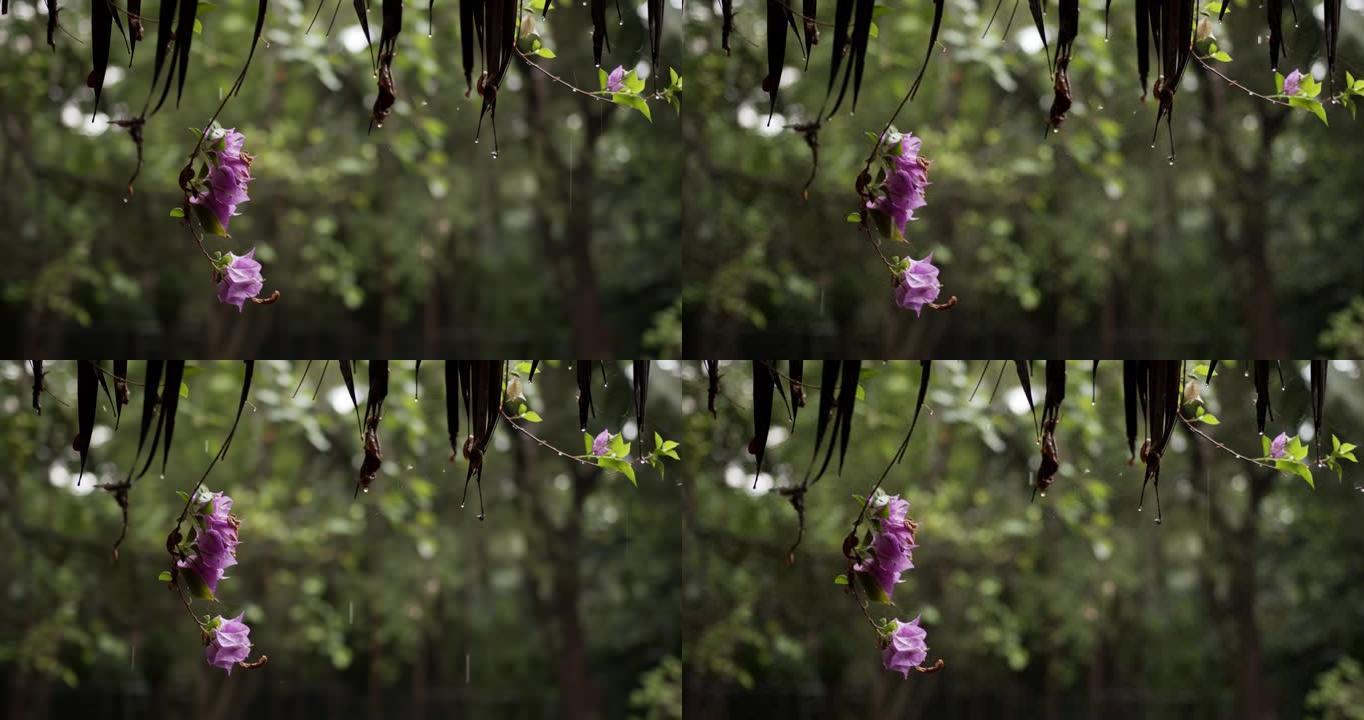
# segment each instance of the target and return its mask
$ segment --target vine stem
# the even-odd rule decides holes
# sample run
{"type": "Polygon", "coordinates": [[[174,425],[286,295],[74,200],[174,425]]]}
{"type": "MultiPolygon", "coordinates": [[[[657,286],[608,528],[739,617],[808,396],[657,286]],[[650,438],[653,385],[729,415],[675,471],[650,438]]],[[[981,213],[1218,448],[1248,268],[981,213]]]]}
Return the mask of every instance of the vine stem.
{"type": "MultiPolygon", "coordinates": [[[[519,416],[511,416],[503,406],[499,411],[504,420],[513,428],[543,447],[566,459],[585,465],[596,467],[600,467],[597,462],[588,459],[594,456],[575,454],[565,451],[543,439],[517,421],[519,416]]],[[[631,464],[645,464],[652,457],[652,453],[641,458],[624,460],[631,464]]]]}
{"type": "Polygon", "coordinates": [[[1252,96],[1270,103],[1286,107],[1290,107],[1290,103],[1254,91],[1237,81],[1226,75],[1209,63],[1204,56],[1194,53],[1193,56],[1205,70],[1218,77],[1231,86],[1243,91],[1252,96]]]}
{"type": "Polygon", "coordinates": [[[1181,421],[1188,429],[1218,448],[1230,454],[1240,460],[1271,470],[1279,470],[1276,466],[1259,459],[1248,457],[1217,440],[1200,428],[1181,411],[1178,416],[1181,421]]]}
{"type": "Polygon", "coordinates": [[[538,71],[556,83],[568,88],[575,93],[580,94],[601,102],[609,103],[613,102],[600,91],[590,91],[576,86],[538,63],[518,47],[514,51],[526,64],[538,71]]]}

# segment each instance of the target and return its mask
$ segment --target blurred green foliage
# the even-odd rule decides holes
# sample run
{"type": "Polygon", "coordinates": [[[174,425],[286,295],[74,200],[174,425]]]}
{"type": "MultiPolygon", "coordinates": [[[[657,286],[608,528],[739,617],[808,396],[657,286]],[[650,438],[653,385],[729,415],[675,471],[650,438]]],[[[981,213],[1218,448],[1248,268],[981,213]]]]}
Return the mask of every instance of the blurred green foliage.
{"type": "MultiPolygon", "coordinates": [[[[118,506],[96,483],[122,480],[135,449],[142,396],[137,386],[118,430],[102,395],[87,476],[76,486],[74,363],[51,363],[41,417],[29,408],[29,372],[20,362],[0,363],[0,451],[6,459],[0,482],[0,584],[6,601],[0,604],[0,695],[9,717],[88,716],[283,717],[679,717],[680,709],[681,600],[676,557],[682,534],[676,508],[679,478],[640,468],[637,488],[622,476],[569,462],[504,425],[494,437],[482,480],[487,519],[478,522],[474,487],[463,508],[465,461],[450,462],[440,363],[423,363],[419,401],[410,363],[395,363],[381,433],[386,461],[372,490],[353,499],[362,451],[355,416],[334,364],[313,401],[320,362],[296,395],[303,363],[259,362],[248,408],[229,453],[208,478],[207,487],[231,494],[241,523],[239,561],[219,587],[220,605],[198,602],[195,611],[246,615],[256,652],[270,655],[268,666],[227,676],[205,664],[197,627],[157,576],[170,562],[163,543],[184,503],[175,494],[192,488],[224,437],[236,407],[242,365],[234,362],[191,363],[202,370],[187,379],[167,474],[149,473],[131,490],[129,536],[116,562],[109,555],[121,521],[118,506]]],[[[533,427],[541,439],[574,453],[580,445],[573,374],[564,363],[550,362],[524,388],[527,403],[545,419],[533,427]]],[[[594,374],[596,414],[588,429],[635,434],[628,363],[609,363],[606,388],[594,374]]],[[[659,362],[652,373],[647,427],[670,437],[679,426],[682,388],[673,365],[659,362]]],[[[132,380],[141,380],[142,363],[132,363],[132,380]]]]}
{"type": "MultiPolygon", "coordinates": [[[[282,291],[282,304],[238,314],[216,303],[205,262],[169,211],[182,202],[176,179],[196,139],[190,128],[203,127],[239,71],[250,41],[256,6],[200,3],[203,30],[194,41],[183,103],[171,102],[146,125],[145,162],[130,200],[123,200],[137,151],[127,132],[109,123],[137,115],[151,81],[156,4],[131,69],[118,33],[99,111],[85,82],[89,67],[89,13],[85,7],[63,7],[55,52],[45,46],[46,14],[41,3],[18,2],[0,24],[0,165],[8,188],[0,203],[6,266],[0,273],[8,347],[52,353],[94,341],[136,350],[168,349],[182,356],[309,355],[336,349],[377,348],[392,357],[451,351],[508,356],[520,347],[542,354],[621,356],[680,347],[680,331],[653,334],[679,292],[681,257],[675,174],[657,171],[674,156],[678,114],[664,101],[653,102],[652,122],[632,110],[578,94],[516,57],[499,98],[496,159],[490,120],[475,143],[481,98],[466,96],[459,49],[457,2],[409,7],[394,64],[399,100],[385,127],[367,130],[376,84],[358,22],[347,3],[329,37],[330,3],[310,33],[305,32],[317,6],[312,0],[274,0],[243,91],[228,104],[220,121],[245,133],[255,179],[228,241],[211,243],[210,250],[258,251],[269,291],[282,291]]],[[[533,57],[544,69],[583,89],[597,90],[585,9],[568,2],[544,19],[527,9],[525,52],[541,41],[556,57],[533,57]]],[[[643,13],[611,19],[616,51],[606,59],[649,74],[643,13]]],[[[681,16],[670,7],[661,63],[680,69],[681,16]]],[[[378,7],[369,18],[377,39],[378,7]]]]}
{"type": "MultiPolygon", "coordinates": [[[[917,74],[925,55],[933,4],[882,4],[855,115],[850,112],[851,95],[818,134],[818,170],[805,201],[801,190],[812,170],[812,151],[796,125],[815,121],[826,96],[833,30],[827,24],[806,69],[791,36],[775,117],[767,118],[764,3],[736,0],[732,56],[719,49],[718,8],[710,2],[687,5],[694,26],[682,136],[687,153],[688,248],[685,273],[685,338],[692,356],[745,357],[834,353],[856,357],[1036,355],[1129,356],[1247,348],[1260,357],[1345,350],[1361,325],[1358,310],[1346,311],[1364,290],[1364,266],[1353,246],[1364,229],[1364,213],[1337,193],[1364,183],[1364,133],[1348,111],[1328,102],[1329,128],[1309,113],[1255,99],[1192,62],[1176,96],[1173,129],[1177,158],[1171,163],[1164,128],[1153,141],[1155,102],[1141,102],[1131,5],[1114,5],[1106,29],[1103,4],[1083,4],[1070,75],[1075,104],[1058,134],[1045,128],[1053,84],[1026,6],[1008,23],[1014,4],[1005,2],[991,29],[982,35],[996,3],[950,0],[922,89],[894,124],[923,138],[923,155],[932,161],[926,206],[907,230],[910,244],[886,243],[886,255],[933,256],[942,269],[943,297],[959,296],[956,309],[919,318],[894,306],[889,275],[867,237],[845,219],[858,203],[854,185],[872,142],[917,74]]],[[[1237,0],[1223,22],[1211,21],[1213,41],[1234,60],[1214,63],[1217,70],[1262,94],[1275,94],[1262,6],[1237,0]]],[[[1318,2],[1299,7],[1296,26],[1285,11],[1286,72],[1294,67],[1326,76],[1318,2]]],[[[1351,61],[1364,55],[1364,36],[1356,25],[1340,35],[1337,90],[1351,61]]],[[[833,19],[833,1],[819,3],[821,23],[833,19]]],[[[1047,16],[1048,37],[1055,41],[1056,14],[1047,16]]]]}
{"type": "MultiPolygon", "coordinates": [[[[873,617],[922,618],[932,661],[943,658],[943,672],[904,679],[883,669],[874,631],[834,578],[847,570],[840,549],[860,506],[851,497],[868,492],[903,437],[919,386],[918,362],[865,362],[847,461],[814,484],[805,498],[805,534],[790,566],[784,561],[797,535],[797,514],[777,489],[800,483],[813,452],[818,364],[805,363],[808,402],[792,432],[779,399],[763,473],[755,480],[746,446],[752,434],[749,363],[723,363],[717,421],[693,420],[685,437],[687,533],[691,540],[686,574],[685,709],[699,717],[1104,717],[1288,718],[1343,711],[1364,687],[1345,661],[1364,659],[1364,593],[1356,561],[1364,547],[1364,475],[1348,463],[1343,478],[1318,470],[1315,490],[1296,476],[1251,466],[1179,426],[1162,465],[1163,523],[1157,527],[1151,489],[1140,506],[1143,466],[1128,464],[1119,366],[1102,362],[1094,391],[1088,362],[1072,362],[1057,438],[1062,463],[1049,493],[1030,501],[1030,481],[1040,457],[1034,421],[1010,365],[997,393],[993,390],[1001,363],[993,363],[976,392],[984,362],[936,361],[924,413],[904,461],[890,472],[884,490],[907,498],[919,527],[915,566],[895,595],[897,606],[872,605],[873,617]]],[[[1221,424],[1199,428],[1248,457],[1261,454],[1245,364],[1224,361],[1210,387],[1195,387],[1221,424]]],[[[1364,433],[1364,378],[1357,362],[1332,366],[1325,412],[1325,430],[1351,442],[1364,433]]],[[[1304,363],[1285,364],[1286,389],[1272,388],[1274,419],[1265,433],[1299,435],[1310,447],[1312,430],[1304,363]]],[[[705,408],[705,383],[699,368],[688,365],[694,407],[705,408]]],[[[1035,401],[1042,404],[1041,363],[1034,376],[1035,401]]]]}

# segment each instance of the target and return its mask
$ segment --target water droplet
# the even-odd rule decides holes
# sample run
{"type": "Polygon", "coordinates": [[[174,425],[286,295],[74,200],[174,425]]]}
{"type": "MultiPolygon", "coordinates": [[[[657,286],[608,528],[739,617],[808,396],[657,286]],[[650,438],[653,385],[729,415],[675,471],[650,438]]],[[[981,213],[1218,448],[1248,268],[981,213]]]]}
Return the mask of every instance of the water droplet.
{"type": "Polygon", "coordinates": [[[1162,525],[1163,523],[1162,517],[1157,516],[1154,521],[1156,525],[1162,525]]]}
{"type": "Polygon", "coordinates": [[[498,152],[497,150],[493,150],[490,154],[492,158],[494,160],[498,158],[498,152]]]}
{"type": "Polygon", "coordinates": [[[364,493],[368,493],[370,488],[366,487],[362,489],[364,493]]]}
{"type": "Polygon", "coordinates": [[[410,471],[413,470],[413,466],[412,464],[408,464],[406,467],[406,469],[410,471]]]}
{"type": "Polygon", "coordinates": [[[1043,491],[1039,493],[1040,497],[1045,498],[1047,494],[1046,491],[1043,491]]]}

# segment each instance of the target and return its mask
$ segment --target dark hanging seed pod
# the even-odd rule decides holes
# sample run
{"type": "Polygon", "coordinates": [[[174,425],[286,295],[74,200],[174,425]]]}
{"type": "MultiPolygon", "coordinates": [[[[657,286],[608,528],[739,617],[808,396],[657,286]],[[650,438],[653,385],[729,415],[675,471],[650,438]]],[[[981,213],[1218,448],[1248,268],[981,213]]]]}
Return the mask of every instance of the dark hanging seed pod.
{"type": "Polygon", "coordinates": [[[733,30],[733,0],[721,0],[722,24],[722,48],[727,56],[730,52],[729,38],[733,30]]]}
{"type": "Polygon", "coordinates": [[[534,378],[539,362],[532,360],[530,363],[530,368],[528,374],[528,382],[533,382],[534,378]]]}
{"type": "Polygon", "coordinates": [[[1205,379],[1205,385],[1210,385],[1211,379],[1214,375],[1218,360],[1209,360],[1207,373],[1205,379]]]}
{"type": "Polygon", "coordinates": [[[817,458],[831,419],[835,414],[837,401],[836,396],[838,381],[841,374],[842,361],[832,360],[825,360],[822,365],[822,372],[819,403],[817,408],[816,433],[814,447],[811,460],[811,467],[817,458]]]}
{"type": "Polygon", "coordinates": [[[719,364],[717,360],[708,360],[703,362],[703,367],[706,373],[708,386],[707,395],[707,407],[712,416],[716,417],[716,399],[719,393],[719,379],[718,366],[719,364]]]}
{"type": "Polygon", "coordinates": [[[80,457],[80,471],[76,485],[80,484],[87,462],[90,443],[93,432],[98,393],[97,369],[93,361],[79,360],[77,364],[78,414],[78,431],[71,445],[80,457]]]}
{"type": "Polygon", "coordinates": [[[158,84],[173,37],[174,24],[177,7],[177,0],[162,0],[159,10],[156,44],[154,51],[154,60],[152,85],[153,89],[158,84]]]}
{"type": "Polygon", "coordinates": [[[365,0],[353,0],[353,7],[366,41],[366,47],[370,56],[372,67],[377,68],[377,64],[374,55],[372,37],[370,27],[368,20],[368,10],[365,0]]]}
{"type": "Polygon", "coordinates": [[[364,416],[367,426],[372,419],[376,421],[382,417],[383,408],[389,389],[390,370],[388,361],[370,361],[368,368],[368,375],[369,383],[366,412],[364,416]]]}
{"type": "Polygon", "coordinates": [[[793,430],[799,409],[805,406],[806,398],[803,383],[803,360],[790,360],[789,365],[789,370],[791,402],[791,419],[793,430]]]}
{"type": "MultiPolygon", "coordinates": [[[[836,0],[831,60],[831,69],[826,90],[826,101],[831,94],[843,60],[848,48],[849,30],[853,13],[855,0],[836,0]]],[[[845,86],[847,73],[845,69],[844,78],[845,86]]]]}
{"type": "Polygon", "coordinates": [[[368,368],[369,385],[366,410],[364,417],[363,436],[365,453],[359,473],[359,478],[355,493],[357,497],[361,490],[367,491],[372,483],[376,480],[383,461],[383,454],[378,432],[378,427],[383,415],[383,407],[388,393],[390,371],[388,361],[370,361],[368,368]]]}
{"type": "Polygon", "coordinates": [[[660,61],[660,57],[665,7],[663,0],[647,0],[646,5],[648,30],[650,39],[651,59],[651,72],[656,84],[662,75],[660,61]]]}
{"type": "Polygon", "coordinates": [[[112,365],[114,378],[115,392],[115,405],[116,421],[115,430],[118,427],[123,407],[129,404],[130,400],[128,381],[128,360],[115,360],[112,365]]]}
{"type": "Polygon", "coordinates": [[[382,0],[382,22],[378,53],[378,91],[372,110],[372,121],[376,127],[382,127],[383,123],[391,112],[396,100],[396,86],[392,71],[392,65],[396,54],[397,38],[401,30],[403,4],[402,0],[382,0]]]}
{"type": "Polygon", "coordinates": [[[1014,362],[1019,384],[1025,395],[1028,401],[1035,428],[1037,427],[1037,419],[1035,405],[1033,399],[1030,379],[1031,369],[1030,362],[1018,360],[1014,362]]]}
{"type": "Polygon", "coordinates": [[[837,411],[840,417],[839,458],[839,474],[843,468],[850,439],[852,419],[854,414],[858,385],[860,377],[861,361],[844,361],[842,369],[837,411]]]}
{"type": "Polygon", "coordinates": [[[650,367],[650,362],[646,360],[635,360],[633,366],[632,381],[636,420],[636,434],[640,456],[643,457],[646,434],[645,433],[645,420],[650,367]]]}
{"type": "Polygon", "coordinates": [[[44,386],[44,378],[43,361],[39,360],[31,361],[33,374],[32,391],[32,406],[35,412],[40,415],[42,411],[41,404],[41,396],[44,386]]]}
{"type": "Polygon", "coordinates": [[[193,32],[199,0],[184,0],[181,6],[181,11],[175,39],[176,54],[178,59],[176,107],[180,104],[183,94],[183,90],[187,77],[193,32]]]}
{"type": "Polygon", "coordinates": [[[769,124],[774,111],[783,71],[786,45],[786,32],[790,11],[785,4],[785,0],[767,0],[766,11],[767,74],[762,83],[762,88],[769,96],[769,124]]]}
{"type": "Polygon", "coordinates": [[[1269,396],[1269,361],[1253,361],[1253,380],[1256,393],[1255,404],[1257,427],[1259,434],[1264,435],[1267,419],[1272,420],[1273,416],[1269,396]]]}
{"type": "Polygon", "coordinates": [[[451,451],[450,461],[454,463],[461,454],[462,441],[459,434],[460,396],[460,361],[448,360],[445,365],[444,376],[446,395],[446,410],[448,434],[451,451]]]}
{"type": "Polygon", "coordinates": [[[855,11],[852,36],[850,40],[852,54],[853,92],[852,109],[855,113],[869,44],[871,26],[874,18],[875,0],[857,0],[855,11]]]}
{"type": "MultiPolygon", "coordinates": [[[[132,478],[132,471],[141,455],[152,421],[160,402],[158,392],[164,369],[165,362],[157,360],[148,360],[144,382],[144,394],[138,446],[128,477],[130,482],[132,478]]],[[[152,451],[154,455],[155,440],[152,451]]],[[[159,435],[159,427],[157,433],[159,435]]]]}
{"type": "Polygon", "coordinates": [[[1321,446],[1324,435],[1323,430],[1323,417],[1327,378],[1327,360],[1312,360],[1309,364],[1309,375],[1312,400],[1312,412],[1314,433],[1313,438],[1316,460],[1321,464],[1321,446]]]}
{"type": "Polygon", "coordinates": [[[355,386],[353,368],[353,361],[349,360],[337,360],[338,367],[353,405],[357,422],[357,427],[363,429],[360,418],[358,407],[358,401],[355,386]]]}
{"type": "Polygon", "coordinates": [[[166,383],[163,391],[162,400],[163,407],[162,414],[164,425],[164,441],[161,446],[163,459],[162,472],[164,474],[168,461],[169,453],[171,449],[182,382],[186,363],[182,360],[167,362],[166,377],[166,383]]]}
{"type": "Polygon", "coordinates": [[[1062,403],[1065,397],[1066,371],[1065,360],[1047,360],[1045,368],[1046,389],[1045,393],[1041,429],[1042,456],[1036,476],[1034,490],[1044,494],[1054,481],[1056,473],[1059,469],[1059,450],[1056,443],[1055,434],[1060,418],[1062,403]]]}
{"type": "Polygon", "coordinates": [[[590,0],[590,13],[592,28],[593,57],[595,65],[601,66],[603,46],[610,51],[610,43],[607,31],[606,8],[606,0],[590,0]]]}
{"type": "Polygon", "coordinates": [[[1140,361],[1123,361],[1123,388],[1126,436],[1130,454],[1130,460],[1136,460],[1136,440],[1138,420],[1138,392],[1137,377],[1139,373],[1143,372],[1140,361]]]}
{"type": "Polygon", "coordinates": [[[422,361],[420,360],[416,360],[414,366],[414,400],[420,400],[420,369],[422,361]]]}
{"type": "Polygon", "coordinates": [[[1141,496],[1143,502],[1147,485],[1151,485],[1155,492],[1157,507],[1156,524],[1162,523],[1162,513],[1159,492],[1160,463],[1178,417],[1182,391],[1180,365],[1179,361],[1148,361],[1144,363],[1147,372],[1148,404],[1148,431],[1152,434],[1143,450],[1143,456],[1146,466],[1141,496]]]}
{"type": "Polygon", "coordinates": [[[93,69],[87,77],[87,85],[94,90],[94,108],[91,121],[98,110],[109,59],[114,13],[109,0],[91,0],[91,46],[93,69]]]}
{"type": "MultiPolygon", "coordinates": [[[[479,25],[475,17],[475,8],[480,5],[482,0],[459,0],[460,26],[461,58],[466,87],[465,97],[468,97],[473,88],[474,45],[479,25]]],[[[544,11],[548,12],[548,1],[544,11]]]]}
{"type": "Polygon", "coordinates": [[[144,31],[141,14],[141,0],[128,0],[127,6],[129,37],[129,66],[131,67],[134,56],[137,42],[144,39],[144,31]]]}
{"type": "Polygon", "coordinates": [[[754,481],[753,485],[756,489],[758,478],[761,473],[771,422],[775,382],[775,377],[768,362],[764,361],[752,361],[753,435],[746,450],[756,458],[754,481]]]}
{"type": "MultiPolygon", "coordinates": [[[[1149,2],[1159,2],[1159,0],[1135,0],[1134,6],[1136,15],[1135,30],[1139,84],[1142,102],[1146,99],[1150,68],[1150,53],[1149,22],[1150,12],[1147,7],[1149,2]]],[[[1225,3],[1230,0],[1224,0],[1223,12],[1225,12],[1225,3]]]]}
{"type": "Polygon", "coordinates": [[[578,360],[575,364],[578,393],[577,399],[580,425],[580,430],[586,432],[588,428],[588,418],[596,414],[593,406],[591,382],[592,360],[578,360]]]}

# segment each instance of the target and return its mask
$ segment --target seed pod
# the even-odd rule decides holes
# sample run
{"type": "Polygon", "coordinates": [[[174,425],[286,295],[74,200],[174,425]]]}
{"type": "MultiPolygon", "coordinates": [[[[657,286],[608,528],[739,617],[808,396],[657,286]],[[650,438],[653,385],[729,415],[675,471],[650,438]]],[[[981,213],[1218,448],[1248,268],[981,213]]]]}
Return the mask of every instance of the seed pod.
{"type": "Polygon", "coordinates": [[[775,379],[769,363],[764,361],[752,361],[753,436],[748,445],[748,452],[756,458],[754,488],[756,488],[761,471],[771,424],[772,407],[775,379]]]}
{"type": "Polygon", "coordinates": [[[575,363],[578,394],[577,398],[580,424],[580,429],[586,433],[589,417],[595,415],[595,409],[593,405],[591,382],[592,360],[579,360],[575,363]]]}
{"type": "Polygon", "coordinates": [[[80,470],[76,485],[80,484],[88,458],[89,447],[93,431],[98,392],[96,376],[98,372],[93,361],[79,360],[77,364],[78,412],[78,431],[73,441],[73,448],[80,456],[80,470]]]}

